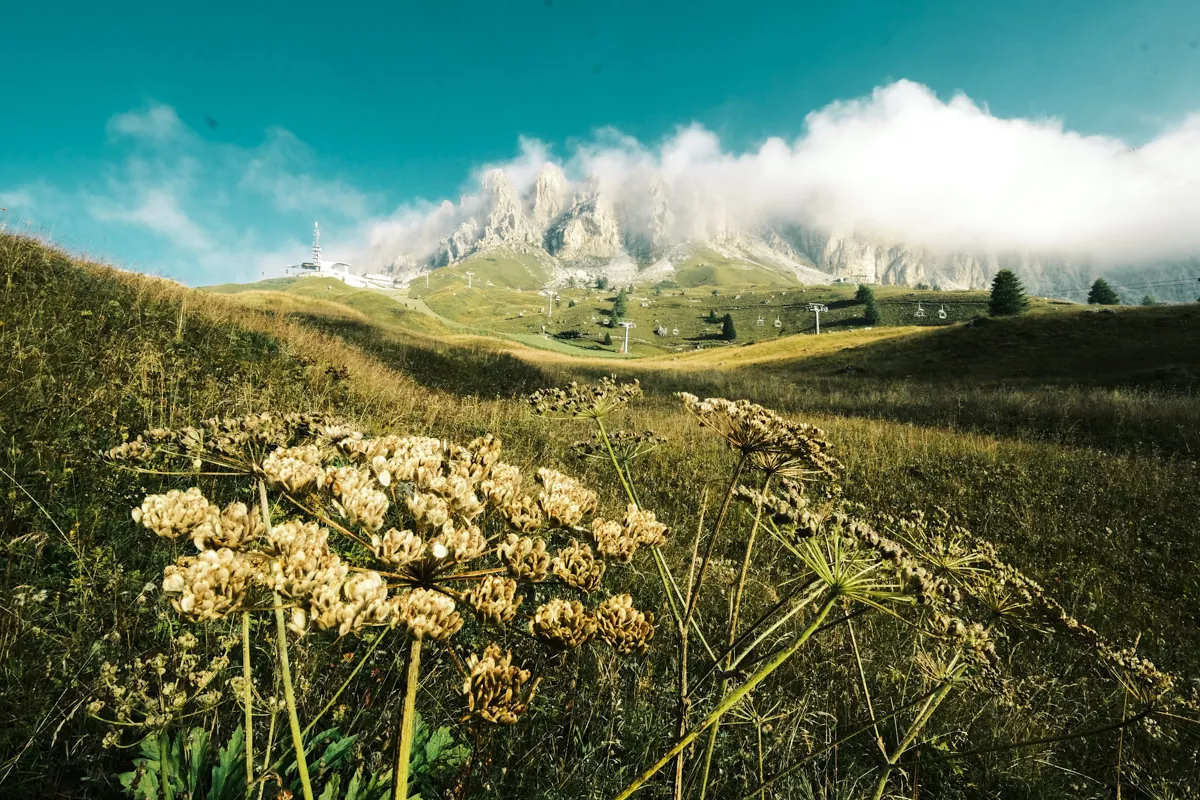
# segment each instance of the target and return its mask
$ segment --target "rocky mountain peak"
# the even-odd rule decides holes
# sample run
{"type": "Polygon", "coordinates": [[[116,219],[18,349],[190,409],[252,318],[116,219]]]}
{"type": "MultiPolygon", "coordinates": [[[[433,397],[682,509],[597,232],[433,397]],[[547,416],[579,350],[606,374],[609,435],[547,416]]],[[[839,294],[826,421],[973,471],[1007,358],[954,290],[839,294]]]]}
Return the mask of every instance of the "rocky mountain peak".
{"type": "Polygon", "coordinates": [[[531,207],[531,221],[534,226],[542,230],[546,229],[566,208],[571,194],[569,181],[560,167],[547,161],[539,171],[534,186],[531,207]]]}
{"type": "Polygon", "coordinates": [[[538,243],[539,237],[524,212],[519,194],[502,169],[492,169],[484,175],[482,185],[485,195],[489,198],[490,209],[484,226],[483,235],[475,249],[482,249],[498,245],[523,246],[538,243]]]}

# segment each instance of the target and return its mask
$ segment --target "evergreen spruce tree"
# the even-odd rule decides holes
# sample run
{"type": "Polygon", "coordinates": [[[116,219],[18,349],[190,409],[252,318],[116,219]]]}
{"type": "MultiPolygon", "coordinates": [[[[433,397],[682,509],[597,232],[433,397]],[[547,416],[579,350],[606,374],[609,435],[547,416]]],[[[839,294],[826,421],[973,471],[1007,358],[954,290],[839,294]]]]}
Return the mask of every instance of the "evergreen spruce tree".
{"type": "Polygon", "coordinates": [[[706,318],[706,322],[710,324],[716,324],[722,321],[718,315],[715,309],[710,309],[707,317],[706,318]]]}
{"type": "Polygon", "coordinates": [[[1141,305],[1146,306],[1150,306],[1157,305],[1158,303],[1157,299],[1152,295],[1148,294],[1143,297],[1141,305]]]}
{"type": "Polygon", "coordinates": [[[998,272],[993,281],[989,305],[989,313],[994,316],[1013,316],[1021,313],[1027,308],[1028,302],[1025,296],[1023,287],[1018,277],[1011,270],[1003,269],[998,272]]]}
{"type": "Polygon", "coordinates": [[[866,303],[864,311],[865,321],[870,325],[874,326],[881,322],[881,313],[878,304],[873,295],[866,303]]]}
{"type": "Polygon", "coordinates": [[[722,319],[722,330],[721,337],[728,341],[733,341],[736,337],[736,333],[732,316],[727,312],[722,319]]]}
{"type": "Polygon", "coordinates": [[[624,318],[627,310],[627,294],[625,289],[621,289],[616,296],[613,302],[612,315],[612,322],[614,323],[624,318]]]}
{"type": "Polygon", "coordinates": [[[864,317],[866,322],[871,325],[875,325],[879,323],[881,315],[872,287],[860,283],[854,299],[860,303],[864,304],[864,317]]]}
{"type": "Polygon", "coordinates": [[[607,346],[613,346],[613,340],[610,332],[606,332],[601,343],[607,346]]]}
{"type": "Polygon", "coordinates": [[[1088,304],[1111,305],[1116,305],[1120,303],[1120,298],[1104,278],[1097,278],[1090,290],[1087,299],[1088,304]]]}

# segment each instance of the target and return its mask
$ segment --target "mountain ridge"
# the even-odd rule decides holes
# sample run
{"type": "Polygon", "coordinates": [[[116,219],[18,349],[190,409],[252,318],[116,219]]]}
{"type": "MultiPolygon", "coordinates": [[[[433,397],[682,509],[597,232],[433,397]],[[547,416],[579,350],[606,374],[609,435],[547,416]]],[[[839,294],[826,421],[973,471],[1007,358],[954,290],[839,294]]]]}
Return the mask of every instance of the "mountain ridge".
{"type": "Polygon", "coordinates": [[[1013,269],[1033,294],[1083,300],[1092,281],[1103,274],[1129,302],[1138,302],[1145,293],[1163,300],[1193,301],[1200,292],[1200,258],[1103,269],[1085,260],[1013,252],[995,253],[937,250],[850,228],[823,228],[814,225],[744,224],[732,218],[719,197],[705,196],[685,186],[669,186],[662,177],[632,178],[618,184],[592,176],[574,185],[560,166],[546,161],[523,191],[502,168],[487,170],[481,177],[479,194],[465,196],[458,206],[443,205],[459,215],[431,249],[381,255],[389,272],[406,284],[429,270],[463,262],[474,255],[502,248],[536,257],[550,271],[549,287],[604,278],[611,283],[650,283],[669,279],[697,253],[714,253],[723,261],[768,270],[786,281],[807,284],[842,282],[911,286],[928,285],[949,289],[985,289],[998,269],[1013,269]]]}

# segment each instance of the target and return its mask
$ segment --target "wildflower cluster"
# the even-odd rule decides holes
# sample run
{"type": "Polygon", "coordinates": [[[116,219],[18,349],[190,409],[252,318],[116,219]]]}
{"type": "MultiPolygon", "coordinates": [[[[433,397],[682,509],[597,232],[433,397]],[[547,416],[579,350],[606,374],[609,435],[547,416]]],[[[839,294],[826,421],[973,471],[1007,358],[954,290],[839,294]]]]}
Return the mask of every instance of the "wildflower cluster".
{"type": "MultiPolygon", "coordinates": [[[[554,647],[578,647],[597,634],[620,654],[643,653],[653,634],[653,615],[637,611],[628,595],[587,600],[600,591],[608,564],[629,562],[640,546],[663,544],[669,531],[654,515],[631,504],[620,522],[597,517],[597,494],[572,477],[551,469],[537,469],[535,487],[528,492],[520,469],[501,460],[501,442],[488,435],[463,446],[428,437],[394,436],[371,438],[344,426],[313,422],[277,424],[259,416],[246,423],[221,422],[224,438],[215,437],[213,425],[181,433],[153,432],[136,440],[158,445],[149,457],[140,444],[116,448],[109,456],[144,464],[161,457],[220,462],[225,471],[263,481],[288,502],[269,520],[263,509],[236,502],[221,508],[196,488],[148,496],[133,514],[134,520],[163,538],[190,539],[198,553],[182,556],[165,570],[162,587],[178,614],[193,622],[221,619],[236,611],[269,603],[270,592],[287,599],[292,632],[336,631],[338,635],[360,634],[368,627],[404,628],[411,638],[444,641],[458,633],[471,615],[482,625],[525,627],[536,639],[554,647]],[[527,600],[538,605],[522,613],[527,600]]],[[[533,697],[527,674],[490,649],[473,660],[467,692],[474,715],[491,722],[512,722],[533,697]]],[[[628,389],[613,390],[596,401],[630,396],[628,389]]]]}
{"type": "Polygon", "coordinates": [[[572,381],[567,387],[540,390],[529,396],[529,402],[535,413],[542,416],[601,419],[643,394],[638,381],[618,385],[613,377],[605,377],[597,385],[582,385],[572,381]]]}
{"type": "Polygon", "coordinates": [[[692,394],[682,392],[677,394],[688,413],[695,417],[701,425],[717,432],[731,448],[739,451],[749,459],[749,465],[767,474],[800,479],[820,478],[833,480],[841,473],[842,465],[831,453],[831,448],[823,430],[814,426],[788,421],[775,412],[746,400],[732,401],[721,398],[700,399],[692,394]]]}
{"type": "Polygon", "coordinates": [[[573,451],[579,458],[606,460],[615,457],[619,464],[624,465],[653,451],[665,443],[666,438],[648,430],[640,432],[616,431],[608,432],[603,437],[598,431],[594,431],[588,440],[578,441],[571,446],[573,451]]]}
{"type": "Polygon", "coordinates": [[[216,655],[206,661],[198,651],[199,639],[188,631],[174,638],[172,650],[136,658],[128,665],[116,665],[106,662],[101,666],[96,697],[86,706],[89,715],[115,727],[103,737],[105,747],[120,744],[122,730],[145,733],[164,729],[176,719],[189,713],[214,707],[224,697],[218,679],[229,665],[229,652],[237,642],[233,638],[222,638],[216,655]]]}

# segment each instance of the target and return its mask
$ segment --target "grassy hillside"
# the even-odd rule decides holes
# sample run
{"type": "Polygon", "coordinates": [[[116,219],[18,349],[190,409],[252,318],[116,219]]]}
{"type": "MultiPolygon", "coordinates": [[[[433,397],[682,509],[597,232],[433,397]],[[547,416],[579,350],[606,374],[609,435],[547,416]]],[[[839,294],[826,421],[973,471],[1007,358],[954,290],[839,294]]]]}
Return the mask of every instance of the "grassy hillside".
{"type": "MultiPolygon", "coordinates": [[[[599,488],[601,509],[618,519],[626,499],[601,462],[576,460],[570,445],[588,434],[584,423],[532,419],[521,394],[612,365],[432,331],[367,293],[283,283],[251,297],[226,297],[82,262],[31,240],[0,234],[0,430],[6,572],[0,588],[0,654],[6,690],[0,694],[0,795],[113,797],[135,753],[100,747],[106,729],[87,714],[103,662],[124,663],[167,646],[181,625],[157,588],[164,564],[192,543],[166,543],[131,524],[127,511],[147,493],[190,486],[198,477],[118,471],[96,454],[146,427],[187,425],[214,415],[310,410],[334,413],[369,431],[443,436],[464,442],[489,430],[504,438],[506,458],[524,469],[561,468],[599,488]]],[[[1105,363],[1124,381],[1138,381],[1135,367],[1195,363],[1187,309],[1157,309],[1109,315],[1065,314],[936,331],[882,329],[771,341],[749,347],[620,363],[620,371],[642,377],[650,393],[609,424],[631,431],[654,429],[667,442],[631,467],[642,503],[675,528],[662,562],[684,581],[701,508],[711,520],[735,457],[680,410],[670,391],[722,392],[775,405],[823,427],[845,468],[844,497],[880,515],[943,507],[1098,630],[1190,679],[1199,672],[1200,544],[1191,531],[1200,512],[1200,477],[1194,450],[1165,456],[1123,438],[1139,425],[1162,440],[1192,436],[1197,400],[1186,391],[1141,381],[1134,403],[1108,388],[1063,389],[1105,363]],[[904,378],[924,349],[942,359],[984,345],[1013,352],[993,355],[995,386],[979,388],[975,404],[961,402],[970,384],[946,391],[957,368],[939,364],[941,379],[904,378]],[[1069,434],[1093,426],[1102,411],[1115,421],[1107,438],[1069,434]],[[824,376],[853,355],[862,374],[824,376]],[[1045,410],[1053,405],[1064,436],[1050,436],[1045,410]],[[905,408],[930,411],[918,426],[903,418],[905,408]],[[1111,355],[1118,339],[1139,341],[1111,355]]],[[[675,734],[677,660],[669,610],[653,561],[609,568],[614,585],[656,616],[657,634],[645,658],[619,659],[607,648],[536,656],[523,633],[470,627],[457,651],[429,649],[422,663],[421,714],[466,748],[469,789],[450,773],[438,789],[454,796],[612,798],[675,734]],[[460,665],[483,641],[498,638],[543,680],[532,713],[498,732],[463,720],[460,665]],[[580,686],[588,686],[589,704],[573,704],[580,686]]],[[[1152,732],[1136,724],[1072,738],[1108,724],[1137,703],[1074,642],[996,621],[1006,662],[1001,683],[980,675],[953,692],[919,739],[920,769],[893,776],[890,791],[940,797],[1107,798],[1116,793],[1185,797],[1197,781],[1195,729],[1156,715],[1152,732]]],[[[928,674],[910,660],[914,639],[869,610],[821,637],[757,690],[720,731],[711,797],[742,797],[765,775],[791,771],[769,790],[777,797],[860,796],[880,775],[878,751],[869,737],[851,738],[824,754],[864,721],[864,685],[879,710],[911,700],[928,674]]],[[[350,769],[388,764],[406,653],[398,636],[371,650],[361,639],[313,636],[293,650],[303,716],[311,719],[344,683],[347,695],[328,720],[356,736],[350,769]]],[[[768,537],[748,581],[746,618],[756,618],[799,581],[784,550],[768,537]]],[[[715,553],[711,581],[736,577],[753,515],[737,504],[715,553]]],[[[195,719],[223,743],[241,718],[235,697],[195,719]]],[[[715,593],[700,604],[698,624],[720,646],[728,595],[715,593]]],[[[270,665],[270,616],[257,615],[252,633],[254,655],[270,665]]],[[[802,613],[769,636],[769,648],[793,639],[813,618],[802,613]]],[[[194,627],[208,648],[238,625],[231,620],[194,627]]],[[[693,719],[715,702],[715,680],[695,690],[693,719]]],[[[698,643],[692,652],[695,681],[713,663],[698,643]]],[[[702,291],[679,297],[680,309],[718,301],[702,291]]],[[[890,747],[909,718],[899,716],[881,728],[890,747]]],[[[256,721],[258,747],[267,740],[270,714],[256,721]]],[[[670,796],[666,775],[643,794],[670,796]]],[[[274,693],[268,669],[258,691],[274,693]]]]}

